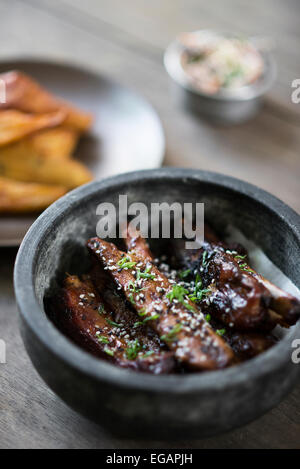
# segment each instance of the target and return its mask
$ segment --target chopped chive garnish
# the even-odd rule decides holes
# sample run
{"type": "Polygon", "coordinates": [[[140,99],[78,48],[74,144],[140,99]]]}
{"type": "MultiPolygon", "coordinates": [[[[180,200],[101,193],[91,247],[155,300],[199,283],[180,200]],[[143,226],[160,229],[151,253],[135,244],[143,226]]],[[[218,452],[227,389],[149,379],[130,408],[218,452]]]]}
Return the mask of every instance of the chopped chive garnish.
{"type": "Polygon", "coordinates": [[[194,307],[188,303],[185,298],[188,294],[188,290],[186,290],[183,286],[177,284],[173,285],[172,290],[168,292],[166,296],[169,300],[171,303],[174,299],[176,300],[182,304],[190,311],[195,311],[194,307]]]}
{"type": "Polygon", "coordinates": [[[147,311],[145,310],[138,312],[138,315],[141,317],[145,316],[147,313],[147,311]]]}
{"type": "Polygon", "coordinates": [[[154,314],[156,315],[149,316],[142,321],[135,322],[134,327],[139,327],[137,326],[143,325],[149,321],[150,320],[155,320],[159,318],[161,316],[158,314],[154,314]]]}
{"type": "Polygon", "coordinates": [[[216,332],[219,336],[223,336],[225,334],[226,330],[227,329],[220,329],[216,330],[216,332]]]}
{"type": "Polygon", "coordinates": [[[99,336],[97,337],[100,343],[108,344],[109,342],[108,338],[104,336],[99,336]]]}
{"type": "Polygon", "coordinates": [[[188,290],[186,290],[183,286],[176,284],[174,286],[173,284],[172,290],[167,293],[166,296],[170,301],[171,302],[175,299],[179,301],[179,302],[183,302],[184,301],[184,297],[188,294],[188,290]]]}
{"type": "Polygon", "coordinates": [[[130,293],[129,296],[129,300],[134,306],[136,304],[134,298],[133,297],[133,293],[130,293]]]}
{"type": "Polygon", "coordinates": [[[141,278],[148,279],[152,279],[152,281],[155,277],[155,275],[150,273],[151,271],[151,266],[148,266],[143,273],[142,271],[141,273],[140,269],[137,269],[137,280],[139,280],[141,278]]]}
{"type": "Polygon", "coordinates": [[[138,353],[141,349],[142,348],[138,340],[131,341],[129,345],[125,352],[128,359],[130,360],[134,360],[137,356],[138,353]]]}
{"type": "Polygon", "coordinates": [[[104,350],[105,353],[111,356],[114,356],[114,351],[113,350],[106,347],[104,350]]]}
{"type": "Polygon", "coordinates": [[[246,258],[248,256],[246,255],[235,255],[234,258],[238,260],[242,260],[246,258]]]}
{"type": "Polygon", "coordinates": [[[193,293],[190,294],[189,297],[193,302],[199,302],[211,291],[209,288],[203,289],[202,286],[202,280],[199,274],[196,275],[195,283],[195,287],[193,293]]]}
{"type": "Polygon", "coordinates": [[[137,263],[138,262],[135,262],[131,261],[129,257],[124,257],[116,263],[122,269],[130,269],[134,267],[137,263]]]}
{"type": "Polygon", "coordinates": [[[104,305],[100,304],[102,305],[99,305],[98,310],[98,312],[101,316],[104,312],[104,305]]]}
{"type": "Polygon", "coordinates": [[[206,259],[208,254],[207,251],[204,251],[202,259],[202,267],[205,267],[207,264],[206,259]]]}
{"type": "Polygon", "coordinates": [[[176,334],[181,330],[182,326],[181,324],[177,324],[166,334],[165,334],[160,337],[161,339],[162,340],[166,342],[171,342],[176,338],[176,334]]]}
{"type": "Polygon", "coordinates": [[[196,302],[200,302],[203,298],[204,297],[209,293],[210,293],[211,290],[209,288],[207,289],[198,290],[195,295],[195,293],[192,293],[189,297],[192,301],[196,302]]]}
{"type": "Polygon", "coordinates": [[[179,278],[182,279],[186,278],[191,272],[191,269],[187,269],[178,273],[179,278]]]}
{"type": "Polygon", "coordinates": [[[129,281],[131,282],[128,282],[127,286],[127,290],[128,290],[133,293],[138,293],[143,290],[145,289],[141,287],[141,288],[136,286],[136,285],[133,281],[129,281]]]}
{"type": "Polygon", "coordinates": [[[112,326],[120,328],[123,326],[119,324],[107,318],[106,317],[106,322],[112,326]]]}
{"type": "Polygon", "coordinates": [[[208,323],[211,319],[211,315],[210,314],[206,314],[205,317],[205,319],[208,323]]]}
{"type": "Polygon", "coordinates": [[[247,263],[242,263],[244,264],[239,264],[240,269],[243,271],[251,273],[255,272],[253,270],[253,269],[250,268],[247,263]]]}

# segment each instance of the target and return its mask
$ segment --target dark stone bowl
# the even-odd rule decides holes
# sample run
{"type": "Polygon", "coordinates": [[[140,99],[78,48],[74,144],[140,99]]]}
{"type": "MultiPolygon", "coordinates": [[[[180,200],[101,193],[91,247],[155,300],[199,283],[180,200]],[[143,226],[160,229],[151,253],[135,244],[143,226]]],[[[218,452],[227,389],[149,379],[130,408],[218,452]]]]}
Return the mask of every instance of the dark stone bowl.
{"type": "Polygon", "coordinates": [[[92,183],[75,190],[56,202],[41,215],[28,232],[18,253],[15,269],[15,291],[20,314],[21,333],[28,353],[36,369],[52,390],[74,409],[111,430],[127,437],[135,436],[157,438],[191,438],[212,435],[244,424],[256,418],[277,404],[291,388],[299,375],[299,367],[291,362],[292,341],[300,336],[300,323],[292,328],[276,346],[249,362],[221,371],[184,375],[154,376],[121,369],[93,357],[72,343],[56,329],[46,316],[43,304],[44,295],[55,287],[56,280],[64,273],[84,270],[88,259],[83,245],[87,238],[94,235],[97,220],[96,207],[100,202],[109,201],[117,204],[118,194],[128,194],[128,203],[135,201],[150,202],[205,202],[205,215],[221,228],[230,222],[259,245],[277,266],[299,287],[300,243],[299,216],[282,202],[256,187],[235,179],[217,174],[195,170],[163,168],[154,170],[131,173],[92,183]]]}

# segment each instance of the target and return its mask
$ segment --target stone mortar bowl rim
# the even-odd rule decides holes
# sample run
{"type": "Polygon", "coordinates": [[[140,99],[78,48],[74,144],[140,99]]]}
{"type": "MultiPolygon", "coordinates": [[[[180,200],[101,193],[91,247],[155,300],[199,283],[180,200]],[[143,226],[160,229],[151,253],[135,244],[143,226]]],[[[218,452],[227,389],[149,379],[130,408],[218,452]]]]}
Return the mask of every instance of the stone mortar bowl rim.
{"type": "Polygon", "coordinates": [[[277,213],[295,234],[300,246],[300,216],[293,210],[277,198],[253,185],[238,179],[211,172],[192,169],[178,168],[160,168],[162,169],[139,171],[123,174],[99,181],[95,181],[73,190],[46,209],[34,223],[25,236],[17,255],[14,274],[14,283],[16,299],[21,317],[34,334],[39,338],[43,345],[62,361],[93,379],[127,389],[133,389],[159,393],[180,395],[189,392],[208,392],[235,387],[247,380],[253,380],[260,375],[267,375],[280,366],[287,358],[287,346],[290,354],[290,336],[300,332],[300,322],[276,345],[259,356],[239,365],[222,370],[182,375],[161,375],[157,376],[144,373],[137,373],[126,369],[122,369],[114,365],[96,358],[86,352],[71,342],[53,325],[45,314],[36,297],[34,285],[34,266],[44,237],[51,232],[51,225],[62,220],[65,212],[70,210],[92,194],[128,182],[133,183],[144,179],[148,181],[158,178],[187,180],[191,178],[195,181],[216,184],[235,192],[249,197],[258,203],[277,213]]]}

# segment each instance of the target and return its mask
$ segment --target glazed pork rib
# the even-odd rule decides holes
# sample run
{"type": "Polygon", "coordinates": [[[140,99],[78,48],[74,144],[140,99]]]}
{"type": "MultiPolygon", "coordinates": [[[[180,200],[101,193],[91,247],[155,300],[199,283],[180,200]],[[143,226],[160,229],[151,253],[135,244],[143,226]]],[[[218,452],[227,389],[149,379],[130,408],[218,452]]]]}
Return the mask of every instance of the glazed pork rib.
{"type": "Polygon", "coordinates": [[[128,225],[126,230],[125,237],[125,242],[127,251],[134,251],[135,255],[147,261],[153,262],[154,259],[148,244],[146,240],[141,236],[140,232],[132,228],[128,225]]]}
{"type": "Polygon", "coordinates": [[[300,316],[300,301],[296,298],[277,287],[253,270],[248,264],[248,257],[246,251],[239,245],[228,245],[222,242],[214,243],[204,242],[202,248],[191,252],[181,249],[177,250],[178,255],[186,269],[187,265],[193,272],[198,272],[203,282],[203,287],[211,290],[207,302],[214,315],[225,324],[244,330],[252,330],[256,328],[273,329],[277,323],[285,327],[295,324],[300,316]]]}
{"type": "Polygon", "coordinates": [[[284,291],[266,279],[261,275],[257,273],[252,269],[249,268],[252,275],[255,278],[268,290],[271,296],[270,307],[275,317],[274,313],[275,311],[277,322],[284,327],[288,327],[295,324],[300,317],[300,303],[299,299],[284,291]]]}
{"type": "Polygon", "coordinates": [[[122,367],[157,374],[170,372],[174,367],[175,362],[170,351],[162,351],[158,340],[143,336],[142,332],[131,328],[126,319],[118,317],[107,308],[90,279],[81,280],[76,276],[68,276],[65,280],[58,299],[51,306],[53,322],[75,342],[97,357],[103,358],[122,367]]]}
{"type": "Polygon", "coordinates": [[[261,333],[251,332],[245,333],[237,331],[226,331],[223,337],[230,345],[238,358],[243,361],[254,357],[258,355],[267,350],[275,344],[276,344],[277,340],[275,336],[271,334],[265,335],[261,333]]]}
{"type": "Polygon", "coordinates": [[[166,277],[149,260],[136,256],[133,249],[127,254],[118,250],[116,246],[98,238],[93,238],[88,241],[88,247],[104,267],[111,275],[128,300],[133,304],[141,323],[147,323],[161,338],[174,353],[177,360],[191,369],[198,370],[207,370],[227,367],[233,359],[233,352],[223,339],[215,333],[205,320],[203,315],[185,295],[185,292],[171,285],[166,277]]]}
{"type": "Polygon", "coordinates": [[[271,301],[271,296],[268,290],[250,274],[247,268],[243,269],[238,261],[245,256],[238,255],[235,251],[230,251],[226,249],[218,243],[216,244],[204,242],[202,247],[198,250],[192,253],[186,251],[183,257],[185,258],[185,268],[189,267],[194,274],[198,274],[196,283],[201,285],[195,285],[196,295],[200,292],[200,304],[212,314],[212,316],[226,325],[241,330],[253,330],[264,326],[270,322],[270,318],[268,309],[271,301]],[[205,295],[201,295],[201,291],[205,291],[205,295]]]}
{"type": "MultiPolygon", "coordinates": [[[[234,331],[230,329],[224,330],[221,322],[211,321],[210,323],[214,331],[222,331],[223,337],[233,350],[238,360],[245,360],[258,355],[275,344],[277,340],[276,337],[271,334],[265,334],[258,332],[248,332],[234,331]]],[[[154,257],[151,252],[147,241],[136,231],[127,229],[126,237],[125,240],[128,251],[134,250],[136,255],[141,258],[144,258],[152,262],[154,261],[154,257]]],[[[206,224],[205,229],[205,239],[215,240],[213,241],[218,243],[218,239],[210,227],[206,224]]],[[[235,244],[234,248],[241,252],[245,252],[243,247],[235,244]]]]}
{"type": "Polygon", "coordinates": [[[175,368],[176,364],[173,354],[160,339],[158,335],[146,324],[140,324],[136,315],[131,306],[121,295],[116,289],[116,285],[111,277],[105,272],[100,264],[96,261],[88,276],[103,299],[108,309],[113,312],[115,321],[125,323],[127,329],[135,334],[135,338],[149,350],[157,352],[162,351],[164,352],[163,357],[168,358],[166,361],[165,372],[170,372],[175,368]]]}

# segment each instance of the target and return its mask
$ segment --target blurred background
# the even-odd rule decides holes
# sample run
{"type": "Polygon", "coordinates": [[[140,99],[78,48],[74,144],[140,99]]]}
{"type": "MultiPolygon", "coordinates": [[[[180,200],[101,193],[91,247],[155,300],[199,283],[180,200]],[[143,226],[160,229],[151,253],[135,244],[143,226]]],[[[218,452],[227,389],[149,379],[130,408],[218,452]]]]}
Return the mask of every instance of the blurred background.
{"type": "Polygon", "coordinates": [[[164,165],[193,167],[221,172],[249,181],[273,193],[300,212],[300,160],[299,156],[300,144],[300,105],[291,102],[291,82],[300,76],[299,64],[300,60],[299,40],[300,32],[300,4],[298,0],[269,0],[249,2],[245,0],[227,0],[226,4],[217,0],[204,1],[194,0],[132,0],[128,1],[114,0],[12,0],[0,3],[1,27],[1,58],[8,58],[25,56],[57,59],[75,63],[93,69],[130,87],[146,97],[158,112],[166,132],[167,148],[164,165]],[[163,66],[163,53],[168,44],[182,31],[191,31],[203,28],[210,28],[223,31],[236,32],[246,35],[260,35],[271,38],[278,69],[276,82],[266,97],[264,108],[256,118],[245,124],[224,128],[209,124],[178,105],[170,89],[170,80],[163,66]]]}
{"type": "MultiPolygon", "coordinates": [[[[274,194],[300,213],[300,105],[292,102],[292,81],[300,77],[300,0],[253,0],[208,0],[5,0],[0,2],[0,34],[1,50],[0,61],[34,57],[75,64],[97,72],[119,82],[144,96],[156,110],[162,122],[166,138],[166,153],[163,165],[199,168],[215,171],[243,179],[257,185],[274,194]],[[164,69],[163,56],[166,47],[181,31],[191,31],[203,28],[240,33],[244,35],[259,35],[270,38],[278,68],[276,81],[266,96],[262,110],[255,118],[243,124],[225,127],[210,123],[184,108],[174,99],[170,78],[164,69]]],[[[177,443],[119,441],[68,408],[46,387],[30,364],[17,330],[17,312],[13,294],[12,273],[16,249],[0,248],[0,335],[9,345],[7,352],[7,365],[0,365],[0,447],[37,447],[76,448],[99,447],[109,448],[164,447],[178,447],[177,443]]],[[[299,385],[292,394],[274,410],[248,426],[225,435],[196,442],[183,442],[180,447],[229,448],[299,447],[300,418],[299,385]]]]}

